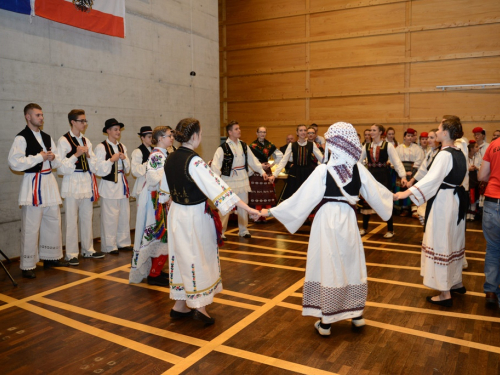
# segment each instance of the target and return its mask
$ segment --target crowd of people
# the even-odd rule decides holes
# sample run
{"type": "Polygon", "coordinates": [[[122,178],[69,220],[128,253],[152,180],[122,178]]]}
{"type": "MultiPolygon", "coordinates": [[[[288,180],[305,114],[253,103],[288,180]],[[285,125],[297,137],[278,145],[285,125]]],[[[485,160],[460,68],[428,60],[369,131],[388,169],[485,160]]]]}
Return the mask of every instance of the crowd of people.
{"type": "Polygon", "coordinates": [[[367,273],[361,236],[367,234],[371,214],[376,213],[387,222],[386,239],[394,237],[393,215],[414,216],[420,219],[424,229],[421,264],[424,285],[439,291],[440,295],[427,297],[430,303],[451,307],[453,294],[467,292],[462,280],[462,269],[467,266],[465,255],[465,222],[482,216],[484,233],[487,243],[485,292],[488,303],[498,305],[500,277],[500,142],[500,130],[495,132],[491,145],[486,142],[485,131],[478,127],[473,129],[474,140],[468,141],[464,136],[460,119],[455,116],[444,116],[438,128],[419,134],[409,127],[404,133],[402,143],[397,142],[395,129],[374,124],[360,136],[350,123],[336,122],[321,138],[316,124],[296,126],[296,135],[287,135],[285,146],[277,147],[266,139],[267,128],[258,127],[256,140],[249,145],[242,141],[239,123],[233,120],[226,127],[228,138],[216,150],[211,163],[205,163],[195,151],[202,141],[202,127],[198,120],[191,118],[182,119],[175,128],[142,126],[138,134],[142,144],[133,150],[129,159],[127,149],[120,139],[124,124],[113,118],[105,121],[103,131],[108,137],[94,148],[84,133],[87,123],[85,112],[78,108],[68,113],[70,130],[56,142],[41,129],[44,123],[42,107],[32,102],[23,109],[27,126],[15,138],[8,157],[10,169],[24,173],[19,196],[22,218],[20,267],[24,278],[35,278],[36,263],[41,259],[46,267],[79,265],[79,257],[99,259],[128,250],[131,255],[130,283],[139,283],[146,279],[149,284],[168,287],[175,302],[170,314],[173,319],[191,317],[209,325],[215,322],[206,309],[222,286],[218,247],[223,244],[230,214],[236,209],[239,237],[249,238],[248,217],[259,223],[265,223],[268,217],[276,217],[293,234],[309,217],[312,221],[304,287],[303,314],[318,317],[315,327],[321,335],[329,335],[332,323],[349,318],[356,327],[364,326],[363,311],[367,295],[367,273]],[[94,250],[92,227],[93,203],[100,199],[101,250],[94,250]],[[136,197],[137,207],[134,245],[130,236],[130,196],[136,197]],[[283,171],[288,175],[279,199],[275,194],[274,181],[283,171]],[[66,252],[63,256],[60,204],[65,208],[66,252]],[[130,171],[137,179],[131,193],[126,176],[130,171]],[[53,168],[63,177],[60,194],[53,168]],[[362,228],[358,229],[356,210],[362,215],[362,228]],[[174,148],[174,139],[181,145],[174,148]]]}

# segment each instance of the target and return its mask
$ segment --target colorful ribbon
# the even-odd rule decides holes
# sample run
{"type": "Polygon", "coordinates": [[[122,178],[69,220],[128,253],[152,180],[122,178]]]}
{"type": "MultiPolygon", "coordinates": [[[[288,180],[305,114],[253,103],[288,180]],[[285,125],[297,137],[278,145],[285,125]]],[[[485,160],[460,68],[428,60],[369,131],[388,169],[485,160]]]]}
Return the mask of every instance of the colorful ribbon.
{"type": "Polygon", "coordinates": [[[33,206],[38,206],[42,204],[41,185],[42,174],[43,175],[47,175],[52,173],[51,169],[47,169],[36,173],[32,181],[33,191],[32,198],[33,206]]]}

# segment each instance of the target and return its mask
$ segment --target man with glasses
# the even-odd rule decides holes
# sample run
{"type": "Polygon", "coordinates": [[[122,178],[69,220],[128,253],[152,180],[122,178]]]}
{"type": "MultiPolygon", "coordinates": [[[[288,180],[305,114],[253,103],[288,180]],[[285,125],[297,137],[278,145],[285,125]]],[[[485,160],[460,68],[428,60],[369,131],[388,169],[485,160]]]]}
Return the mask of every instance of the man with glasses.
{"type": "Polygon", "coordinates": [[[73,109],[68,114],[68,119],[71,129],[58,140],[58,152],[61,164],[57,172],[63,176],[61,195],[64,200],[66,231],[65,243],[66,247],[66,258],[71,266],[79,266],[78,231],[78,220],[80,225],[81,253],[82,257],[87,258],[99,259],[104,258],[104,253],[95,251],[93,247],[93,203],[97,201],[99,197],[95,174],[96,170],[96,158],[92,150],[92,143],[83,134],[88,124],[84,109],[73,109]]]}
{"type": "MultiPolygon", "coordinates": [[[[321,144],[317,142],[317,128],[312,125],[308,127],[307,132],[307,138],[308,142],[313,142],[316,146],[321,152],[323,155],[324,153],[324,149],[321,144]]],[[[313,161],[317,164],[321,164],[322,160],[317,160],[313,153],[312,157],[313,161]]]]}

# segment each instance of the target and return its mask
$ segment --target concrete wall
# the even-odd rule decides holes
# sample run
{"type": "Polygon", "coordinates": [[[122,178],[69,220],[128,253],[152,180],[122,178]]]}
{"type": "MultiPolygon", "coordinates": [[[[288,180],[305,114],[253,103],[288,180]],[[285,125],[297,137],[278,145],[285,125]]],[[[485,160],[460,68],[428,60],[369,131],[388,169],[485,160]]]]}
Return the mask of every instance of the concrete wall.
{"type": "MultiPolygon", "coordinates": [[[[176,125],[179,120],[186,117],[198,117],[203,127],[203,143],[197,151],[208,161],[219,144],[219,104],[218,7],[217,0],[126,0],[126,39],[121,39],[93,33],[34,16],[31,24],[28,16],[0,10],[0,160],[4,160],[0,165],[0,248],[9,256],[18,256],[20,249],[20,210],[17,204],[22,175],[11,171],[7,164],[8,153],[15,135],[25,126],[23,107],[31,101],[42,105],[45,118],[44,130],[56,140],[68,130],[67,113],[74,108],[81,108],[86,111],[89,124],[86,135],[95,145],[106,137],[101,132],[105,120],[113,117],[126,124],[121,139],[130,152],[141,143],[136,134],[141,126],[176,125]],[[191,69],[197,72],[195,77],[190,76],[191,69]]],[[[94,236],[100,236],[99,204],[94,209],[94,236]]],[[[131,202],[132,209],[131,226],[135,221],[135,203],[131,202]]],[[[132,187],[134,178],[129,176],[132,187]]]]}

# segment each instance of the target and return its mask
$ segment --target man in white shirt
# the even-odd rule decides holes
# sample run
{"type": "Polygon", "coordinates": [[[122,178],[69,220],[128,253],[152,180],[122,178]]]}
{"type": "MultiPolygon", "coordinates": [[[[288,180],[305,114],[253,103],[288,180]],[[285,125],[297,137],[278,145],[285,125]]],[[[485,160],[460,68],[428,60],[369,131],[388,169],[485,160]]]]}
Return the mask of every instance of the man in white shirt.
{"type": "Polygon", "coordinates": [[[313,123],[309,126],[314,128],[316,135],[314,142],[315,142],[321,146],[324,150],[324,148],[326,144],[325,138],[319,135],[318,132],[318,125],[314,123],[313,123]]]}
{"type": "Polygon", "coordinates": [[[489,145],[490,144],[485,141],[486,137],[484,128],[479,127],[475,127],[472,131],[478,147],[477,155],[479,156],[481,161],[482,161],[484,155],[489,145]]]}
{"type": "Polygon", "coordinates": [[[130,172],[130,162],[127,156],[127,148],[119,141],[124,124],[113,118],[106,120],[103,132],[108,134],[108,138],[95,147],[96,163],[96,174],[102,177],[99,187],[99,193],[101,197],[101,248],[102,252],[112,254],[118,254],[120,250],[132,250],[130,234],[130,222],[129,189],[128,182],[125,175],[130,172]]]}
{"type": "Polygon", "coordinates": [[[71,129],[58,140],[58,153],[61,163],[58,169],[58,173],[64,176],[61,189],[61,195],[64,200],[66,228],[66,258],[73,267],[79,265],[78,232],[78,221],[80,225],[81,253],[82,257],[98,259],[104,258],[103,252],[96,252],[93,247],[93,233],[92,229],[93,213],[93,203],[97,201],[99,197],[95,174],[95,158],[90,140],[82,135],[88,123],[86,119],[85,111],[81,109],[74,109],[68,113],[68,119],[71,129]]]}
{"type": "MultiPolygon", "coordinates": [[[[244,142],[240,141],[241,130],[237,121],[231,121],[226,127],[228,137],[226,141],[218,147],[214,155],[211,167],[214,172],[222,178],[227,184],[240,198],[244,203],[248,203],[248,194],[251,190],[248,176],[249,168],[258,173],[263,177],[265,181],[274,181],[274,176],[268,177],[263,169],[261,164],[244,142]]],[[[252,238],[247,228],[248,224],[248,214],[244,209],[237,207],[239,236],[246,238],[252,238]]],[[[230,213],[221,217],[222,227],[222,238],[225,239],[224,234],[227,228],[230,213]]]]}
{"type": "Polygon", "coordinates": [[[132,197],[138,198],[145,184],[146,180],[146,169],[147,163],[152,147],[152,128],[149,126],[143,126],[138,134],[140,137],[142,144],[132,152],[131,157],[131,173],[136,179],[133,190],[131,194],[132,197]]]}
{"type": "Polygon", "coordinates": [[[36,277],[34,270],[39,259],[44,260],[44,267],[65,266],[69,264],[62,260],[61,218],[59,205],[62,203],[57,182],[52,173],[52,168],[57,168],[60,164],[60,160],[57,155],[57,148],[52,138],[41,130],[44,124],[44,118],[42,109],[38,104],[30,103],[24,107],[24,114],[27,126],[15,138],[10,150],[8,158],[8,163],[11,169],[15,171],[24,172],[19,195],[19,204],[22,210],[20,267],[24,278],[32,279],[36,277]]]}

